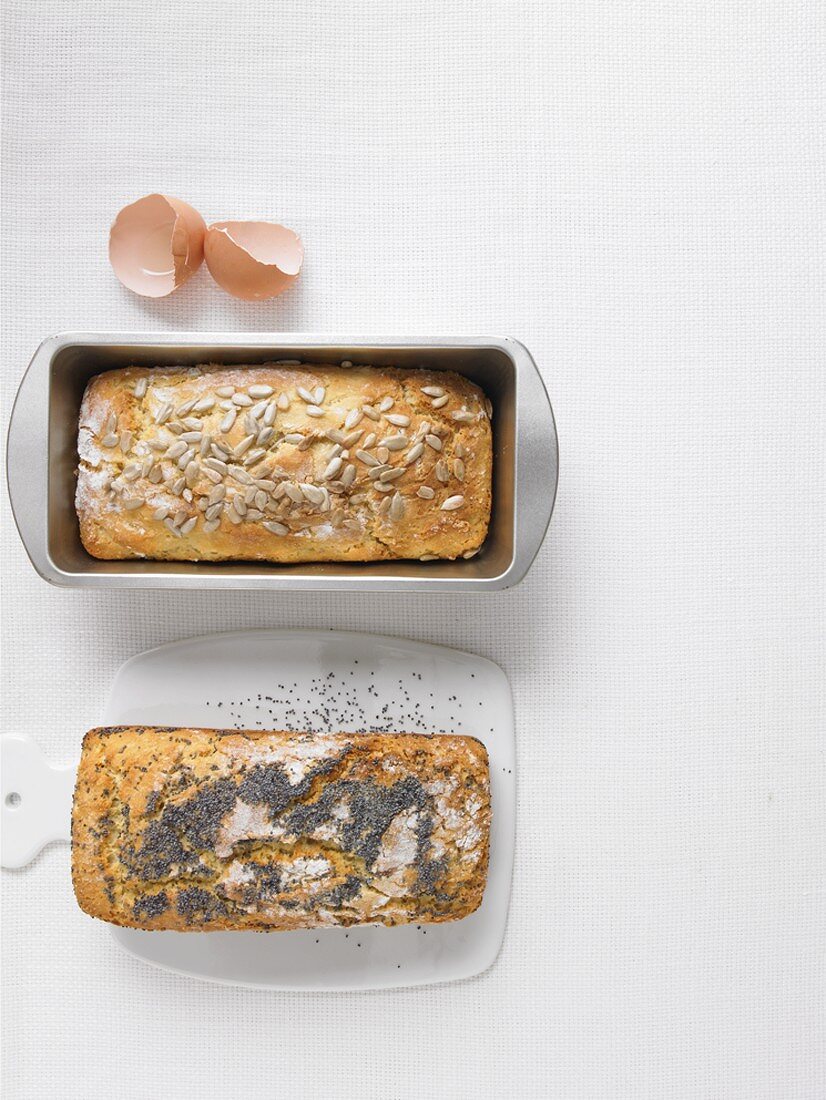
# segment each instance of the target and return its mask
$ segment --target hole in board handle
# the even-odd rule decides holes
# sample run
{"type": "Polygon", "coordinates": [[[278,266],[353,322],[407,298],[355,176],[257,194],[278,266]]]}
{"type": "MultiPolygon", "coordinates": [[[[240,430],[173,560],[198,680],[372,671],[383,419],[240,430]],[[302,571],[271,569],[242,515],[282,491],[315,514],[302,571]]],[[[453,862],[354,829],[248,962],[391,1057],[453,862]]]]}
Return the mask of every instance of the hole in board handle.
{"type": "Polygon", "coordinates": [[[5,799],[5,803],[8,808],[15,810],[21,806],[22,802],[22,796],[17,792],[10,792],[5,799]]]}

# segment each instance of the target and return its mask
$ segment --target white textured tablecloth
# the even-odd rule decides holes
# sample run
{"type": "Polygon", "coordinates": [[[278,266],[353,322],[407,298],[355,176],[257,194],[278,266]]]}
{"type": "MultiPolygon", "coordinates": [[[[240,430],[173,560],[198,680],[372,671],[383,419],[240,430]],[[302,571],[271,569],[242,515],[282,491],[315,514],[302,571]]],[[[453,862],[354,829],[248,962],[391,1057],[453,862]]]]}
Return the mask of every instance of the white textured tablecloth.
{"type": "Polygon", "coordinates": [[[6,420],[17,381],[40,339],[60,329],[219,329],[514,334],[539,361],[558,417],[562,456],[558,509],[537,564],[519,589],[489,597],[80,592],[51,589],[33,574],[8,517],[4,529],[4,728],[34,736],[56,762],[75,757],[82,732],[96,722],[115,667],[145,647],[222,627],[307,626],[376,629],[471,649],[502,663],[515,689],[519,747],[518,845],[510,922],[501,958],[486,975],[457,985],[361,995],[284,995],[215,987],[157,972],[131,959],[72,902],[66,847],[52,846],[26,871],[3,874],[4,1095],[11,1098],[306,1097],[341,1100],[433,1097],[820,1098],[826,1094],[824,651],[824,218],[824,21],[821,1],[501,2],[281,2],[6,2],[3,388],[6,420]],[[268,305],[237,303],[202,273],[170,300],[142,301],[119,287],[106,264],[106,228],[120,205],[156,188],[189,200],[207,217],[279,218],[304,236],[308,259],[298,289],[268,305]]]}

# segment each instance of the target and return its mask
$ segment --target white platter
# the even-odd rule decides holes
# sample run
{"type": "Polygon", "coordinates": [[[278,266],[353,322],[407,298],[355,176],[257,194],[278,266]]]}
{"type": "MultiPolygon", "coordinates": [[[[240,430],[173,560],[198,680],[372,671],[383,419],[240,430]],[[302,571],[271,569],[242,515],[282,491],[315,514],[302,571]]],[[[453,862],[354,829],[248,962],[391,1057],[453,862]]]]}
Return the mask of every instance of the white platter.
{"type": "MultiPolygon", "coordinates": [[[[255,987],[301,990],[377,989],[468,978],[487,969],[496,959],[504,934],[510,893],[515,829],[515,743],[511,691],[502,669],[483,658],[443,647],[374,635],[325,631],[250,631],[197,638],[160,647],[132,658],[118,671],[100,724],[184,725],[225,728],[304,728],[312,730],[460,733],[475,735],[486,745],[490,760],[493,815],[488,883],[481,907],[467,919],[440,925],[330,929],[276,933],[227,932],[207,933],[147,932],[112,927],[116,940],[134,956],[168,970],[216,982],[255,987]]],[[[10,812],[3,803],[5,827],[21,821],[20,810],[10,812]]]]}

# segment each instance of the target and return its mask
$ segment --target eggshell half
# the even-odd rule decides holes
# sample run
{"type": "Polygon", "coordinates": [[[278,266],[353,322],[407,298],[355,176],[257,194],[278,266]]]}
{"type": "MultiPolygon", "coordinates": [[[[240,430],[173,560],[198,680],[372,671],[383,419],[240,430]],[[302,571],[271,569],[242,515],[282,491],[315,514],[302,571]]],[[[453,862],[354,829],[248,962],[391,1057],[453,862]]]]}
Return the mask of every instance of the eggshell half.
{"type": "Polygon", "coordinates": [[[236,297],[247,300],[265,300],[277,296],[295,281],[299,274],[304,256],[303,244],[296,233],[281,225],[264,222],[237,222],[224,221],[211,224],[207,230],[204,247],[206,262],[212,275],[221,287],[236,297]]]}
{"type": "Polygon", "coordinates": [[[179,199],[153,192],[120,210],[110,232],[109,255],[111,264],[119,280],[128,288],[138,294],[154,298],[166,296],[185,282],[197,271],[203,260],[206,225],[200,214],[188,204],[179,199]]]}

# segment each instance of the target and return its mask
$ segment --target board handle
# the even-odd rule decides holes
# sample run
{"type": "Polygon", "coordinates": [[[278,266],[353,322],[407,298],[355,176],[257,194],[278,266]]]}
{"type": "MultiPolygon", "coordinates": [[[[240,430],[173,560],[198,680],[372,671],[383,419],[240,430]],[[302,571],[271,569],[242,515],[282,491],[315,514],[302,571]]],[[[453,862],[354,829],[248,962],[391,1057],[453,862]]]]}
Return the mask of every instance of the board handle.
{"type": "Polygon", "coordinates": [[[70,841],[72,799],[76,773],[76,766],[55,767],[49,764],[34,741],[22,736],[6,735],[0,738],[0,777],[2,825],[2,842],[0,846],[0,863],[5,868],[20,868],[31,862],[45,845],[55,840],[70,841]]]}

